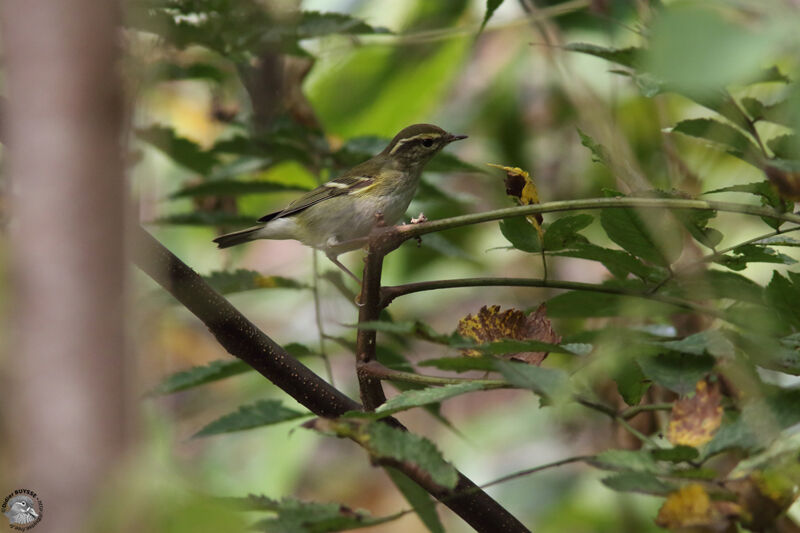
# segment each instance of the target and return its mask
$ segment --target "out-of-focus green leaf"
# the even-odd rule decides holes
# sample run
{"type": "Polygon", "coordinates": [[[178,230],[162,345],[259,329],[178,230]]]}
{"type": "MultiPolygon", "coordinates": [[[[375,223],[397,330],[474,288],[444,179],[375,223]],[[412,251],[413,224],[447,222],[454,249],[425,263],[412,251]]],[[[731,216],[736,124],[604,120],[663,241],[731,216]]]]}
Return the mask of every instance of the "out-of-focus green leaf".
{"type": "Polygon", "coordinates": [[[532,225],[527,221],[525,217],[514,217],[501,220],[499,224],[501,232],[512,245],[514,248],[531,253],[541,251],[541,244],[539,240],[538,234],[532,225]]]}
{"type": "Polygon", "coordinates": [[[788,279],[782,276],[779,272],[775,271],[766,289],[765,294],[766,303],[776,310],[784,321],[800,330],[800,274],[788,272],[788,279]]]}
{"type": "Polygon", "coordinates": [[[589,226],[594,219],[591,215],[585,214],[578,214],[557,219],[547,226],[544,237],[544,249],[549,251],[560,250],[578,245],[586,244],[588,240],[577,232],[589,226]]]}
{"type": "Polygon", "coordinates": [[[319,533],[340,531],[378,525],[396,519],[397,515],[385,517],[374,517],[362,510],[353,510],[343,505],[335,503],[306,502],[291,498],[276,500],[263,496],[251,495],[245,498],[226,498],[225,500],[246,511],[258,511],[276,513],[276,517],[260,520],[254,525],[252,529],[273,533],[305,533],[310,532],[319,533]]]}
{"type": "Polygon", "coordinates": [[[661,480],[654,474],[646,472],[623,472],[607,477],[601,480],[604,485],[613,490],[623,492],[635,492],[647,494],[661,495],[665,495],[677,489],[674,484],[661,480]]]}
{"type": "Polygon", "coordinates": [[[550,403],[561,403],[569,398],[571,391],[569,377],[564,370],[544,368],[523,363],[509,361],[497,360],[494,367],[501,373],[508,382],[517,387],[531,390],[545,399],[550,403]]]}
{"type": "Polygon", "coordinates": [[[205,151],[197,144],[185,138],[178,136],[173,129],[162,126],[151,126],[151,127],[137,130],[136,133],[138,138],[150,144],[165,154],[178,164],[202,175],[206,175],[218,162],[216,156],[211,152],[205,151]]]}
{"type": "Polygon", "coordinates": [[[582,130],[578,129],[578,133],[581,139],[581,144],[590,150],[592,155],[592,161],[598,163],[608,166],[610,165],[610,158],[608,152],[604,146],[596,141],[591,137],[583,132],[582,130]]]}
{"type": "Polygon", "coordinates": [[[495,370],[494,363],[495,359],[490,357],[469,357],[461,356],[459,357],[449,357],[423,360],[418,362],[418,366],[433,367],[446,371],[463,372],[477,370],[486,372],[495,370]]]}
{"type": "Polygon", "coordinates": [[[486,12],[485,14],[479,30],[479,33],[483,31],[484,28],[493,14],[500,6],[503,2],[503,0],[486,0],[486,12]]]}
{"type": "Polygon", "coordinates": [[[663,448],[655,449],[650,452],[654,459],[676,463],[694,460],[700,455],[697,449],[693,447],[682,445],[678,445],[671,448],[663,448]]]}
{"type": "Polygon", "coordinates": [[[430,533],[446,533],[442,525],[436,510],[436,503],[428,493],[416,483],[411,480],[401,472],[393,468],[387,467],[385,470],[393,482],[416,512],[419,518],[428,529],[430,533]]]}
{"type": "Polygon", "coordinates": [[[257,428],[307,416],[309,414],[284,407],[280,400],[269,399],[261,400],[249,405],[242,406],[236,411],[223,416],[205,426],[193,436],[200,437],[257,428]]]}
{"type": "Polygon", "coordinates": [[[183,65],[168,61],[162,61],[151,67],[155,80],[178,80],[201,79],[209,80],[215,82],[220,83],[230,76],[218,66],[211,63],[196,62],[187,65],[183,65]]]}
{"type": "Polygon", "coordinates": [[[673,283],[665,285],[664,293],[697,300],[722,299],[730,299],[754,303],[763,303],[762,295],[763,288],[748,278],[734,272],[715,270],[708,270],[701,274],[678,279],[673,283]]]}
{"type": "Polygon", "coordinates": [[[733,357],[735,348],[732,342],[719,330],[707,330],[686,337],[680,340],[664,341],[657,342],[658,344],[673,351],[694,355],[702,355],[707,354],[719,358],[733,357]]]}
{"type": "Polygon", "coordinates": [[[198,366],[172,374],[166,378],[152,390],[150,394],[159,395],[163,395],[185,390],[246,372],[254,370],[243,361],[236,359],[228,359],[213,361],[203,366],[198,366]]]}
{"type": "Polygon", "coordinates": [[[754,143],[740,131],[732,126],[709,118],[686,119],[675,125],[670,131],[705,140],[716,145],[722,145],[727,152],[759,168],[763,159],[754,143]]]}
{"type": "Polygon", "coordinates": [[[761,263],[771,263],[787,265],[795,264],[797,260],[790,256],[776,251],[770,247],[753,244],[746,244],[735,248],[729,253],[715,259],[715,262],[733,270],[737,271],[745,269],[748,263],[756,262],[761,263]]]}
{"type": "Polygon", "coordinates": [[[635,68],[639,62],[639,60],[642,50],[634,47],[622,48],[615,48],[603,47],[592,44],[584,43],[569,43],[564,46],[564,50],[582,53],[595,56],[620,65],[631,68],[635,68]]]}
{"type": "Polygon", "coordinates": [[[638,405],[644,395],[650,387],[651,383],[645,376],[638,365],[633,361],[627,361],[616,368],[612,374],[612,378],[617,385],[618,391],[626,403],[631,406],[638,405]]]}
{"type": "Polygon", "coordinates": [[[774,138],[767,141],[767,146],[773,152],[776,157],[785,159],[796,160],[800,159],[800,138],[795,134],[786,134],[774,138]]]}
{"type": "Polygon", "coordinates": [[[675,224],[671,223],[670,215],[662,211],[655,210],[647,212],[648,220],[644,220],[634,209],[602,209],[600,221],[610,239],[627,251],[636,256],[661,266],[666,267],[673,263],[680,255],[682,250],[683,240],[680,230],[675,224]]]}
{"type": "Polygon", "coordinates": [[[625,471],[656,473],[660,472],[661,469],[652,456],[646,450],[623,450],[613,449],[599,453],[587,461],[591,465],[604,470],[625,471]]]}
{"type": "Polygon", "coordinates": [[[203,226],[236,226],[241,227],[254,224],[259,215],[247,215],[218,211],[194,211],[196,212],[186,213],[174,214],[163,217],[150,222],[151,224],[162,225],[180,225],[203,226]]]}
{"type": "Polygon", "coordinates": [[[170,198],[178,198],[217,195],[229,195],[236,196],[248,194],[265,194],[277,192],[296,191],[304,191],[309,189],[305,187],[265,181],[248,181],[229,179],[219,179],[185,187],[171,194],[170,198]]]}
{"type": "Polygon", "coordinates": [[[250,290],[269,288],[278,288],[299,289],[308,288],[308,286],[295,280],[279,276],[265,276],[255,271],[243,269],[238,269],[234,271],[215,271],[203,277],[216,291],[225,294],[250,290]]]}
{"type": "Polygon", "coordinates": [[[694,391],[696,383],[712,370],[715,364],[714,357],[702,355],[700,356],[671,352],[654,356],[648,355],[639,357],[637,361],[645,375],[656,383],[682,395],[688,394],[694,391]]]}
{"type": "Polygon", "coordinates": [[[343,34],[359,34],[390,33],[388,29],[381,27],[374,27],[358,19],[346,14],[331,12],[302,11],[296,30],[298,39],[307,39],[336,33],[343,34]]]}
{"type": "Polygon", "coordinates": [[[640,315],[657,316],[669,314],[676,312],[677,307],[659,302],[614,294],[607,294],[598,292],[580,291],[570,291],[551,298],[547,303],[548,316],[552,318],[577,318],[640,315]]]}
{"type": "Polygon", "coordinates": [[[367,439],[365,445],[372,455],[382,458],[387,458],[414,464],[429,474],[434,482],[444,487],[453,489],[459,478],[454,467],[447,462],[432,442],[418,435],[393,427],[381,422],[373,422],[368,424],[364,431],[367,439]]]}
{"type": "Polygon", "coordinates": [[[592,260],[602,263],[615,277],[626,278],[628,274],[632,274],[644,280],[658,279],[663,278],[662,269],[645,265],[637,258],[625,251],[609,249],[587,243],[578,245],[573,249],[557,251],[554,255],[592,260]]]}

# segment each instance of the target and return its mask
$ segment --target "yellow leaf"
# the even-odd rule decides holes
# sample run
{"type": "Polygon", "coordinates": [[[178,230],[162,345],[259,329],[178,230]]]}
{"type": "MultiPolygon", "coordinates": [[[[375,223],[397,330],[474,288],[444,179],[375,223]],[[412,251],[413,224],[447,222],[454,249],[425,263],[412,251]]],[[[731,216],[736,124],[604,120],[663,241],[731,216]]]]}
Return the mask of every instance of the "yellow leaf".
{"type": "Polygon", "coordinates": [[[674,403],[668,428],[667,438],[672,444],[697,447],[710,441],[716,431],[720,426],[722,420],[723,410],[720,404],[721,397],[718,385],[714,384],[710,385],[706,380],[701,380],[696,385],[696,390],[694,396],[687,398],[682,398],[674,403]]]}
{"type": "Polygon", "coordinates": [[[731,524],[731,518],[738,516],[740,509],[738,505],[732,502],[712,501],[702,485],[695,483],[691,483],[670,494],[660,509],[655,523],[661,527],[673,530],[692,528],[692,531],[727,531],[731,524]]]}
{"type": "MultiPolygon", "coordinates": [[[[506,177],[505,182],[507,194],[515,199],[519,205],[531,205],[540,203],[537,189],[529,173],[518,167],[511,167],[488,163],[488,166],[494,167],[502,170],[506,172],[506,177]]],[[[525,217],[534,227],[539,235],[540,240],[544,239],[541,224],[543,220],[542,214],[536,214],[525,217]]]]}

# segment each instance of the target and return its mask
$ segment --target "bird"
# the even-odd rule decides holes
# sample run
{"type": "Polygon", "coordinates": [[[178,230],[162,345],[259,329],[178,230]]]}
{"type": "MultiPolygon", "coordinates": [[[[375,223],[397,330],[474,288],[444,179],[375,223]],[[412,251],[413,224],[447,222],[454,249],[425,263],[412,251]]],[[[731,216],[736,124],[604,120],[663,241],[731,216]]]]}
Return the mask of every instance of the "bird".
{"type": "Polygon", "coordinates": [[[8,506],[8,510],[4,513],[12,525],[23,525],[28,524],[36,520],[39,516],[34,509],[34,504],[33,499],[25,495],[16,496],[9,501],[8,506]]]}
{"type": "Polygon", "coordinates": [[[401,220],[415,194],[423,168],[437,153],[452,142],[467,138],[467,135],[454,135],[433,124],[414,124],[401,130],[380,153],[348,170],[338,177],[304,194],[281,210],[270,213],[258,219],[258,225],[217,237],[214,241],[221,249],[260,239],[295,239],[306,245],[322,251],[338,267],[359,283],[359,279],[338,260],[338,254],[364,247],[364,240],[381,218],[386,225],[392,225],[401,220]]]}

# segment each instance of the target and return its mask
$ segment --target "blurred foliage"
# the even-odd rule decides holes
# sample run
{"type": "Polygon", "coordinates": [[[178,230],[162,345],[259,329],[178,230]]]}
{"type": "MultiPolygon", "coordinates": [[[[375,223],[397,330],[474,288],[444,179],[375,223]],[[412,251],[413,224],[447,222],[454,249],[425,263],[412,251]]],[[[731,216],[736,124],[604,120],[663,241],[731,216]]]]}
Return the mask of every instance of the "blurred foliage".
{"type": "MultiPolygon", "coordinates": [[[[205,95],[208,138],[152,112],[137,116],[133,149],[144,155],[134,170],[147,219],[164,227],[194,225],[208,228],[192,252],[199,255],[213,235],[254,222],[259,216],[380,151],[396,131],[413,122],[437,122],[471,137],[458,152],[443,153],[430,163],[409,216],[422,210],[432,220],[513,205],[498,172],[485,166],[489,161],[526,180],[517,195],[522,203],[604,196],[677,200],[704,197],[767,207],[777,214],[792,213],[800,196],[800,76],[797,6],[780,2],[497,1],[303,2],[208,0],[145,0],[130,19],[131,62],[140,69],[144,100],[173,107],[195,89],[205,95]],[[166,155],[170,169],[150,204],[146,173],[157,153],[166,155]]],[[[684,209],[607,209],[511,219],[422,237],[422,247],[405,246],[388,257],[386,277],[401,282],[472,275],[513,275],[540,281],[534,297],[492,285],[455,298],[447,291],[401,298],[380,321],[361,325],[379,331],[379,361],[406,380],[373,419],[422,407],[446,428],[462,431],[488,420],[474,435],[501,443],[455,458],[463,464],[498,462],[502,471],[478,470],[485,479],[520,471],[509,480],[527,490],[498,489],[497,497],[535,531],[777,531],[800,516],[794,503],[800,489],[800,408],[800,274],[797,269],[798,225],[771,218],[684,209]],[[540,399],[524,406],[492,402],[498,388],[532,390],[540,399]],[[571,453],[571,460],[594,468],[535,474],[526,470],[571,453]],[[479,309],[494,310],[478,334],[436,332],[480,317],[479,309]],[[518,332],[532,316],[542,322],[531,332],[518,332]],[[440,406],[471,405],[469,415],[440,406]],[[470,370],[479,381],[462,381],[470,370]],[[545,416],[549,426],[533,430],[545,416]],[[536,453],[522,445],[535,440],[536,453]]],[[[336,344],[334,365],[351,373],[352,330],[316,339],[311,323],[311,290],[257,292],[266,305],[243,299],[256,289],[336,288],[351,299],[352,288],[326,275],[313,283],[290,267],[286,276],[263,274],[258,258],[241,267],[238,255],[212,261],[208,282],[258,310],[267,325],[299,336],[294,355],[312,355],[309,342],[336,344]]],[[[305,427],[359,442],[374,459],[409,460],[446,487],[456,483],[450,462],[461,441],[426,425],[425,439],[355,415],[334,421],[312,420],[305,427]]],[[[263,531],[332,531],[381,523],[389,531],[397,512],[355,511],[343,504],[321,503],[328,495],[288,484],[284,489],[321,502],[305,502],[279,494],[249,497],[237,503],[273,516],[255,523],[263,531]]],[[[226,433],[293,420],[306,414],[258,392],[239,399],[234,388],[225,390],[241,405],[199,430],[199,435],[226,433]]],[[[238,362],[216,360],[166,377],[153,393],[207,394],[208,388],[254,375],[238,362]]],[[[445,530],[430,498],[397,471],[389,474],[428,531],[445,530]]],[[[303,476],[325,478],[326,465],[309,461],[303,476]]],[[[356,316],[349,306],[336,323],[352,323],[356,316]]]]}

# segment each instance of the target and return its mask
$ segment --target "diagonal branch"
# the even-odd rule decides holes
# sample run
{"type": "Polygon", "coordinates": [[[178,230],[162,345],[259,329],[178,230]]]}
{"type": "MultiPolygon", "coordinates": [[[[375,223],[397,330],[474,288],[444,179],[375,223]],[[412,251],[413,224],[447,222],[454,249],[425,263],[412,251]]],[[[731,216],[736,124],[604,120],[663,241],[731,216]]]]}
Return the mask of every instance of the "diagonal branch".
{"type": "MultiPolygon", "coordinates": [[[[135,249],[134,262],[146,273],[163,287],[204,323],[227,351],[245,362],[318,416],[335,418],[349,411],[362,409],[360,405],[326,382],[289,354],[245,317],[223,297],[216,292],[196,273],[141,227],[133,229],[135,249]]],[[[397,468],[457,514],[477,531],[492,532],[496,531],[527,532],[527,528],[498,503],[460,472],[456,489],[445,489],[432,482],[429,476],[410,463],[385,464],[397,468]]],[[[373,300],[378,301],[377,292],[373,300]]]]}

